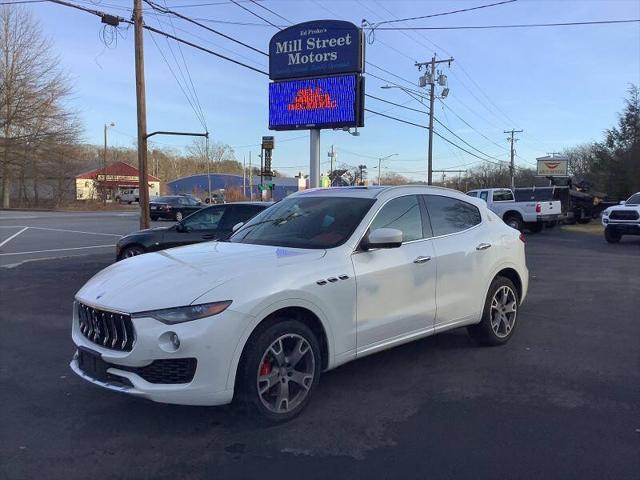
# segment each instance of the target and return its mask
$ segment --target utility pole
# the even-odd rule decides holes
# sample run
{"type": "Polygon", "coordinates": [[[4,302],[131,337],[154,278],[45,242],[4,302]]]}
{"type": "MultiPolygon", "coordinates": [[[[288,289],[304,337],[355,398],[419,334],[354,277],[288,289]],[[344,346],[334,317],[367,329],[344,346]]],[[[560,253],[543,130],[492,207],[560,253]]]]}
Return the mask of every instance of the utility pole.
{"type": "Polygon", "coordinates": [[[441,74],[436,79],[436,65],[443,63],[450,65],[454,61],[453,56],[445,60],[437,60],[435,52],[430,62],[416,62],[415,65],[419,70],[423,67],[427,67],[427,72],[420,80],[420,86],[423,87],[430,84],[429,114],[428,159],[428,185],[432,185],[433,147],[433,117],[435,96],[435,86],[436,80],[441,86],[445,86],[442,95],[444,99],[450,90],[446,87],[446,76],[441,74]]]}
{"type": "Polygon", "coordinates": [[[103,186],[102,190],[103,204],[106,204],[106,190],[107,192],[106,183],[107,176],[106,178],[107,158],[107,132],[110,125],[112,127],[116,125],[112,121],[110,124],[104,123],[104,141],[103,164],[103,186]]]}
{"type": "Polygon", "coordinates": [[[253,198],[253,181],[252,160],[252,153],[250,150],[249,155],[249,185],[250,199],[252,202],[253,198]]]}
{"type": "Polygon", "coordinates": [[[515,187],[515,169],[514,160],[515,154],[514,143],[517,139],[514,138],[515,133],[522,133],[524,130],[517,130],[513,129],[510,131],[505,131],[502,133],[507,133],[511,136],[506,140],[510,140],[510,168],[509,166],[510,171],[511,189],[513,190],[515,187]]]}
{"type": "Polygon", "coordinates": [[[330,158],[330,171],[329,176],[330,182],[330,186],[333,186],[333,171],[334,161],[336,157],[337,154],[334,150],[334,145],[331,145],[331,149],[328,155],[330,158]]]}
{"type": "Polygon", "coordinates": [[[134,22],[135,63],[136,83],[137,115],[138,128],[137,132],[138,154],[139,188],[140,228],[145,229],[149,228],[150,221],[149,202],[148,176],[147,165],[147,135],[146,112],[146,101],[144,69],[143,33],[142,0],[134,0],[133,18],[134,22]]]}
{"type": "Polygon", "coordinates": [[[246,158],[244,153],[243,156],[243,196],[246,200],[246,158]]]}

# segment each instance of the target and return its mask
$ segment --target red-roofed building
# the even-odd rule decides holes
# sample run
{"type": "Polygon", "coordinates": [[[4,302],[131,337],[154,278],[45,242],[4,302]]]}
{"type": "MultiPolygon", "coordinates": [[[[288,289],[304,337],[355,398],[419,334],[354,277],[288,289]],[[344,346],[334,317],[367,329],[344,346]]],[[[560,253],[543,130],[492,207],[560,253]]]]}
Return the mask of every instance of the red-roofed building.
{"type": "MultiPolygon", "coordinates": [[[[103,169],[101,168],[82,173],[75,177],[76,183],[76,200],[83,200],[100,199],[103,188],[105,192],[107,200],[117,200],[128,191],[130,192],[138,187],[139,178],[138,175],[138,169],[124,162],[116,162],[103,169]]],[[[160,179],[152,175],[148,175],[148,179],[149,193],[150,197],[158,196],[160,192],[160,179]]]]}

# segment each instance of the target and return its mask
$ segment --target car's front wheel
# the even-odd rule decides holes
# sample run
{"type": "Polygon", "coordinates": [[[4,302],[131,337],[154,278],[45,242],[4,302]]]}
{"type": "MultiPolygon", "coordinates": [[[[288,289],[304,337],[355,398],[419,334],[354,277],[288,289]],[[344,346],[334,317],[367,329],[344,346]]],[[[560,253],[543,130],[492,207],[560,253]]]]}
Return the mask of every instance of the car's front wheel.
{"type": "Polygon", "coordinates": [[[132,257],[140,255],[145,253],[145,249],[142,247],[138,245],[130,245],[132,246],[125,247],[122,252],[121,255],[121,259],[129,258],[132,257]]]}
{"type": "Polygon", "coordinates": [[[486,298],[481,323],[468,327],[468,331],[471,336],[482,344],[489,345],[498,345],[506,343],[512,336],[517,324],[517,317],[519,301],[517,290],[512,281],[504,277],[498,276],[492,282],[486,298]]]}
{"type": "Polygon", "coordinates": [[[619,231],[615,230],[615,229],[610,227],[606,227],[605,230],[605,238],[608,243],[618,243],[620,240],[622,236],[619,231]]]}
{"type": "Polygon", "coordinates": [[[286,320],[276,323],[257,333],[247,344],[240,380],[245,399],[263,416],[272,421],[279,422],[290,420],[302,411],[309,401],[311,393],[318,383],[322,364],[319,343],[313,332],[303,323],[296,320],[286,320]]]}

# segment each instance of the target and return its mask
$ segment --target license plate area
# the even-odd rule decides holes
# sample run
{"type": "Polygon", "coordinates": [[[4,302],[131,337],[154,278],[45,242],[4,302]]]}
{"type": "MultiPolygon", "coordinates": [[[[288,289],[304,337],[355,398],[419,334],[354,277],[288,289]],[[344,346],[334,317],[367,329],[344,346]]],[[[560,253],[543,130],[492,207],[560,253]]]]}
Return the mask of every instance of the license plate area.
{"type": "Polygon", "coordinates": [[[107,382],[111,376],[107,374],[107,369],[109,366],[101,357],[98,353],[91,350],[85,347],[78,347],[78,366],[84,373],[90,377],[100,381],[107,382]]]}

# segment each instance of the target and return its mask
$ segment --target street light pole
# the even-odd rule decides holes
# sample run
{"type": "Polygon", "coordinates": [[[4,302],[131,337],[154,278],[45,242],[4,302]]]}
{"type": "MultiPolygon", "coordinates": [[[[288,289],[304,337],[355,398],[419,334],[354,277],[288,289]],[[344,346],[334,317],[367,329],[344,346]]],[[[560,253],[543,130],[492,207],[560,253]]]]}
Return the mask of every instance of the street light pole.
{"type": "Polygon", "coordinates": [[[382,185],[381,184],[381,162],[390,158],[398,155],[398,153],[394,153],[394,154],[387,155],[386,157],[382,157],[378,158],[378,186],[382,185]]]}

